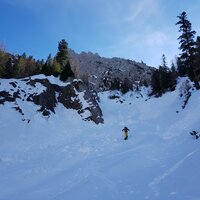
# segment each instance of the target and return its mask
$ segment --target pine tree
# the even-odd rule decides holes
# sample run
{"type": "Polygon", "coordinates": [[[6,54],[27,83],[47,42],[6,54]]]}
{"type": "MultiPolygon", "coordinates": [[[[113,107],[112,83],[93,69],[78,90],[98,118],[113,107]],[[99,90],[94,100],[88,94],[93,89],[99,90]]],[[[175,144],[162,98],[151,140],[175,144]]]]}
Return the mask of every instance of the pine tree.
{"type": "Polygon", "coordinates": [[[56,56],[56,60],[61,66],[63,70],[64,68],[67,64],[69,62],[68,53],[68,43],[63,39],[59,42],[58,47],[58,51],[56,56]]]}
{"type": "Polygon", "coordinates": [[[42,73],[46,75],[51,75],[51,65],[53,61],[52,56],[51,58],[51,54],[49,54],[45,63],[42,67],[42,73]]]}
{"type": "Polygon", "coordinates": [[[74,76],[74,74],[72,70],[71,69],[69,62],[68,62],[64,68],[60,76],[60,80],[63,81],[67,81],[68,78],[71,77],[73,78],[74,76]]]}
{"type": "Polygon", "coordinates": [[[152,90],[151,95],[161,96],[162,95],[160,81],[160,73],[158,69],[157,69],[153,72],[151,80],[151,84],[152,90]]]}
{"type": "Polygon", "coordinates": [[[66,81],[69,77],[74,77],[74,74],[72,70],[71,69],[70,62],[69,64],[68,51],[68,43],[63,39],[59,42],[58,47],[58,52],[55,58],[57,63],[60,64],[61,68],[61,74],[60,78],[62,81],[66,81]]]}
{"type": "Polygon", "coordinates": [[[155,70],[152,75],[151,82],[152,91],[151,95],[161,96],[163,94],[167,91],[172,91],[175,89],[176,85],[176,70],[174,65],[174,69],[171,69],[171,71],[167,65],[166,58],[166,57],[163,53],[162,58],[162,63],[159,67],[159,69],[155,70]]]}
{"type": "Polygon", "coordinates": [[[170,75],[170,90],[173,91],[175,90],[177,82],[176,80],[177,78],[177,70],[175,65],[173,61],[171,64],[170,75]]]}
{"type": "Polygon", "coordinates": [[[180,26],[179,31],[179,32],[183,33],[178,38],[180,46],[179,48],[182,52],[179,57],[178,60],[178,68],[179,74],[180,76],[189,75],[190,79],[193,80],[194,76],[193,63],[194,65],[194,48],[195,44],[194,40],[195,34],[196,33],[192,28],[191,22],[187,19],[187,15],[186,12],[182,12],[179,16],[177,16],[179,19],[179,21],[175,24],[180,26]]]}
{"type": "Polygon", "coordinates": [[[195,84],[198,89],[200,88],[199,84],[200,78],[200,36],[198,36],[196,40],[195,47],[195,53],[194,68],[195,84]]]}
{"type": "Polygon", "coordinates": [[[10,55],[9,59],[6,64],[5,74],[5,78],[12,78],[14,74],[13,75],[14,69],[14,65],[12,57],[10,55]]]}
{"type": "Polygon", "coordinates": [[[133,87],[131,83],[128,78],[125,78],[121,84],[120,87],[121,92],[124,94],[133,89],[133,87]]]}
{"type": "Polygon", "coordinates": [[[121,86],[121,83],[119,78],[114,78],[111,83],[110,91],[111,90],[120,90],[121,86]]]}
{"type": "Polygon", "coordinates": [[[167,64],[166,58],[165,54],[162,54],[162,62],[161,67],[167,70],[168,69],[167,64]]]}
{"type": "Polygon", "coordinates": [[[159,78],[161,90],[162,93],[164,93],[168,90],[166,89],[169,89],[170,76],[169,69],[167,65],[166,58],[166,57],[163,53],[162,58],[162,63],[159,67],[159,78]]]}
{"type": "Polygon", "coordinates": [[[41,60],[37,60],[36,63],[36,74],[44,73],[43,72],[42,70],[44,65],[45,64],[43,59],[41,60]]]}
{"type": "Polygon", "coordinates": [[[1,50],[1,47],[0,50],[0,77],[5,77],[6,71],[6,65],[9,60],[9,56],[8,55],[5,51],[1,50]]]}

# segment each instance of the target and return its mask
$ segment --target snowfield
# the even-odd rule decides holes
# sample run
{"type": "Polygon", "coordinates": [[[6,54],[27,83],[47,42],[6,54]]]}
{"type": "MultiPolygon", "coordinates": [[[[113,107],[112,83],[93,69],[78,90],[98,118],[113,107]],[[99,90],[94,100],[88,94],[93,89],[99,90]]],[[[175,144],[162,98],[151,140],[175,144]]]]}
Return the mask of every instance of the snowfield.
{"type": "Polygon", "coordinates": [[[100,93],[100,106],[103,112],[104,124],[100,125],[82,120],[75,110],[66,110],[61,104],[56,108],[55,113],[48,118],[42,117],[40,113],[31,112],[33,104],[22,101],[24,110],[30,113],[31,123],[23,122],[19,113],[15,111],[10,103],[0,106],[0,200],[113,200],[165,200],[169,199],[180,200],[200,200],[199,184],[200,180],[200,139],[197,140],[188,133],[193,130],[200,131],[200,91],[190,89],[192,94],[184,110],[182,108],[184,97],[179,97],[181,85],[186,79],[182,79],[174,92],[168,93],[159,98],[147,97],[148,90],[144,87],[141,92],[130,92],[123,96],[119,95],[120,99],[112,99],[108,97],[118,92],[108,92],[100,93]],[[122,130],[125,125],[130,129],[129,140],[123,141],[122,130]]]}

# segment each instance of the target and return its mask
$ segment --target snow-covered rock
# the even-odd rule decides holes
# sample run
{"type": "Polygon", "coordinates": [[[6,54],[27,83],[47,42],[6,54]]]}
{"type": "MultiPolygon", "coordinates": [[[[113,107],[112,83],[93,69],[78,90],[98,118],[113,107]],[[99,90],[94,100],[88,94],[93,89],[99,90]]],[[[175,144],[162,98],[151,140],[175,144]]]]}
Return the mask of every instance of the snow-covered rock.
{"type": "Polygon", "coordinates": [[[0,104],[8,103],[12,104],[12,108],[19,112],[22,116],[22,120],[30,122],[31,118],[31,113],[37,112],[41,112],[43,116],[48,117],[53,113],[55,114],[55,109],[58,104],[62,104],[66,109],[73,109],[77,111],[84,120],[91,120],[98,124],[103,122],[102,113],[97,101],[97,97],[96,93],[88,89],[86,85],[80,80],[73,80],[72,82],[62,83],[59,79],[52,76],[48,77],[41,75],[31,77],[22,79],[0,79],[0,104]],[[33,105],[31,110],[27,109],[27,105],[35,104],[33,105]]]}

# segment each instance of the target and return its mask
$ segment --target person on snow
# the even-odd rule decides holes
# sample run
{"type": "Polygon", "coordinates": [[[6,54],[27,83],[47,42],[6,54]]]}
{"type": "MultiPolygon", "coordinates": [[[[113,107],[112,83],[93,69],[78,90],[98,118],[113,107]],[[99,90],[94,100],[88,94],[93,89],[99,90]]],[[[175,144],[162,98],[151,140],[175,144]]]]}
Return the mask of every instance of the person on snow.
{"type": "Polygon", "coordinates": [[[124,133],[124,140],[127,140],[128,138],[128,133],[129,129],[126,127],[125,126],[122,130],[124,133]]]}
{"type": "Polygon", "coordinates": [[[193,131],[189,133],[197,139],[200,137],[200,133],[197,132],[197,131],[193,131]]]}

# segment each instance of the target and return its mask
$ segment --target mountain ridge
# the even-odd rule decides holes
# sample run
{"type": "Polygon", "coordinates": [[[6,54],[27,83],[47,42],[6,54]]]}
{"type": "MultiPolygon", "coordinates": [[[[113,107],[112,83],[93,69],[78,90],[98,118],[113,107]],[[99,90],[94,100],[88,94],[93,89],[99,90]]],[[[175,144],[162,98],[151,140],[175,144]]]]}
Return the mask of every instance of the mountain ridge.
{"type": "Polygon", "coordinates": [[[78,54],[74,51],[70,49],[69,51],[70,63],[72,69],[77,77],[81,79],[85,82],[88,83],[91,88],[97,91],[103,91],[112,89],[112,85],[114,85],[117,81],[119,85],[126,83],[128,89],[133,89],[133,85],[137,86],[138,84],[142,85],[146,85],[150,84],[152,74],[155,68],[146,65],[145,63],[133,61],[129,59],[120,58],[116,57],[110,58],[100,57],[97,53],[85,52],[78,54]]]}

